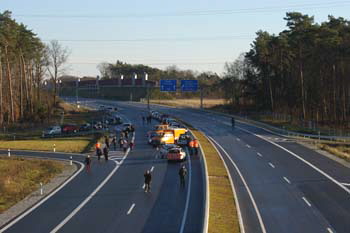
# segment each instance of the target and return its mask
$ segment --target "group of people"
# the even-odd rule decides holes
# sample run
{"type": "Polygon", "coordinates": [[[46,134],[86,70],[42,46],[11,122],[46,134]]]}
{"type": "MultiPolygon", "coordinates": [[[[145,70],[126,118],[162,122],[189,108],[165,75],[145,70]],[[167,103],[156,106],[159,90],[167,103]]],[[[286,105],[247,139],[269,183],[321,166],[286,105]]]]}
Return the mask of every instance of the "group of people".
{"type": "Polygon", "coordinates": [[[188,143],[188,144],[190,155],[198,155],[199,149],[199,143],[197,139],[192,139],[194,140],[190,140],[188,143]]]}
{"type": "MultiPolygon", "coordinates": [[[[147,192],[151,192],[151,188],[152,174],[150,170],[146,170],[146,172],[144,174],[144,190],[147,194],[147,192]]],[[[185,166],[186,165],[182,165],[178,172],[180,180],[180,185],[183,189],[185,186],[185,178],[187,174],[187,170],[185,166]]]]}

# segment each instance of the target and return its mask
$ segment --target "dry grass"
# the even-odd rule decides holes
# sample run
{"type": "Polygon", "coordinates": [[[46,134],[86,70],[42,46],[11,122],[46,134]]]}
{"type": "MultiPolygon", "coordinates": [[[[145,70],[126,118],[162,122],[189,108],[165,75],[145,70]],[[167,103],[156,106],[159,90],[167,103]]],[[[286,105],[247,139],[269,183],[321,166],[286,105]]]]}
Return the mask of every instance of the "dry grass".
{"type": "MultiPolygon", "coordinates": [[[[177,99],[175,100],[152,100],[149,102],[156,104],[161,104],[179,107],[183,107],[200,108],[200,99],[177,99]]],[[[213,107],[217,105],[222,105],[226,103],[227,102],[223,99],[204,99],[203,102],[203,107],[205,108],[209,108],[213,107]]]]}
{"type": "Polygon", "coordinates": [[[237,214],[237,210],[235,204],[234,197],[228,175],[222,160],[213,146],[203,134],[196,130],[193,130],[194,136],[198,139],[203,150],[205,154],[208,168],[210,195],[209,232],[210,233],[236,233],[240,232],[239,223],[237,214]]]}
{"type": "Polygon", "coordinates": [[[79,153],[84,152],[89,145],[93,139],[93,136],[87,136],[85,137],[59,138],[49,139],[27,140],[5,141],[0,141],[0,149],[9,149],[7,148],[14,149],[29,150],[46,151],[53,151],[54,144],[57,152],[62,152],[79,153]]]}
{"type": "Polygon", "coordinates": [[[0,213],[4,212],[4,211],[12,206],[24,198],[32,192],[38,189],[41,181],[44,184],[49,182],[51,178],[58,174],[62,172],[64,166],[61,162],[51,161],[43,161],[35,159],[11,158],[0,158],[0,213]]]}
{"type": "Polygon", "coordinates": [[[324,150],[336,156],[346,160],[349,161],[350,161],[350,145],[342,144],[328,144],[322,143],[317,145],[320,149],[324,150]]]}

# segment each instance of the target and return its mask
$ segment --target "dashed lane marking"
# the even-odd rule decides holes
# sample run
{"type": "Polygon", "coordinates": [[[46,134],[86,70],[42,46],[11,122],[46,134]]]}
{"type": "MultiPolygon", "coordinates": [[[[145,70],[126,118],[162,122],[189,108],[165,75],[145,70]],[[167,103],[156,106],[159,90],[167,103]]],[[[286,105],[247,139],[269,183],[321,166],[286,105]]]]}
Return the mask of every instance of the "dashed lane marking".
{"type": "Polygon", "coordinates": [[[130,215],[132,211],[136,205],[134,202],[129,209],[127,213],[127,215],[130,215]]]}
{"type": "Polygon", "coordinates": [[[257,152],[257,155],[261,157],[263,157],[263,155],[261,153],[257,152]]]}
{"type": "Polygon", "coordinates": [[[247,144],[246,145],[247,148],[251,148],[251,146],[247,144]]]}
{"type": "Polygon", "coordinates": [[[310,207],[311,207],[311,203],[304,197],[302,197],[302,198],[306,204],[310,207]]]}
{"type": "Polygon", "coordinates": [[[291,184],[290,180],[286,177],[283,177],[284,180],[289,184],[291,184]]]}
{"type": "Polygon", "coordinates": [[[275,168],[274,163],[273,165],[270,161],[269,164],[272,168],[275,168]]]}

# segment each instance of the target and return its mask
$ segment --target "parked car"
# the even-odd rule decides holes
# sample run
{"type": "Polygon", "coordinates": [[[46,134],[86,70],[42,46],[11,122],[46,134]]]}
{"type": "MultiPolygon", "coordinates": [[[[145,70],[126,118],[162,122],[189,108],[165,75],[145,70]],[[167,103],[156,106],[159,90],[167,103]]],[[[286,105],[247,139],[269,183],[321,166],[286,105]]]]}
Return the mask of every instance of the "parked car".
{"type": "Polygon", "coordinates": [[[76,125],[68,124],[70,125],[63,125],[62,128],[62,133],[75,133],[79,131],[79,127],[76,125]]]}
{"type": "Polygon", "coordinates": [[[55,135],[61,134],[62,130],[60,126],[54,126],[50,127],[43,131],[44,136],[55,135]]]}
{"type": "Polygon", "coordinates": [[[186,155],[185,151],[181,148],[173,148],[168,151],[167,156],[168,161],[184,161],[186,159],[186,155]]]}
{"type": "Polygon", "coordinates": [[[79,129],[79,131],[88,131],[92,129],[92,128],[91,124],[87,123],[82,125],[81,125],[79,129]]]}
{"type": "Polygon", "coordinates": [[[165,158],[167,155],[170,149],[177,148],[181,148],[178,145],[174,144],[163,144],[165,145],[161,145],[159,150],[160,156],[161,158],[165,158]]]}

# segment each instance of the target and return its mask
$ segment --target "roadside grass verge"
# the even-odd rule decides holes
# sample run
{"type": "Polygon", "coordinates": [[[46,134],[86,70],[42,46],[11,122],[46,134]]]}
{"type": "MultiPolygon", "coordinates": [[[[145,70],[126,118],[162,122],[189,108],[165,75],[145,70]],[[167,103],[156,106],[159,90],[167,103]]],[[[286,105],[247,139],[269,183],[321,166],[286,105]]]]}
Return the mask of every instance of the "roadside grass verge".
{"type": "Polygon", "coordinates": [[[204,134],[192,128],[191,130],[196,138],[198,139],[206,157],[205,158],[207,163],[209,180],[210,197],[209,228],[208,232],[211,233],[236,233],[240,232],[240,230],[236,207],[230,181],[226,170],[222,160],[213,146],[205,136],[204,134]]]}
{"type": "Polygon", "coordinates": [[[54,176],[62,172],[64,167],[63,163],[55,161],[45,160],[44,161],[36,159],[13,158],[9,158],[1,157],[0,160],[0,214],[24,198],[32,192],[38,189],[41,181],[44,184],[48,183],[54,176]]]}
{"type": "Polygon", "coordinates": [[[80,137],[60,138],[31,140],[27,140],[5,141],[0,141],[0,149],[13,149],[26,150],[49,151],[53,151],[54,146],[55,144],[56,152],[79,153],[83,153],[88,152],[92,145],[96,142],[96,135],[91,135],[89,136],[80,137]]]}
{"type": "Polygon", "coordinates": [[[350,161],[350,145],[348,144],[344,144],[320,143],[321,144],[317,144],[317,147],[334,155],[345,160],[350,161]]]}

